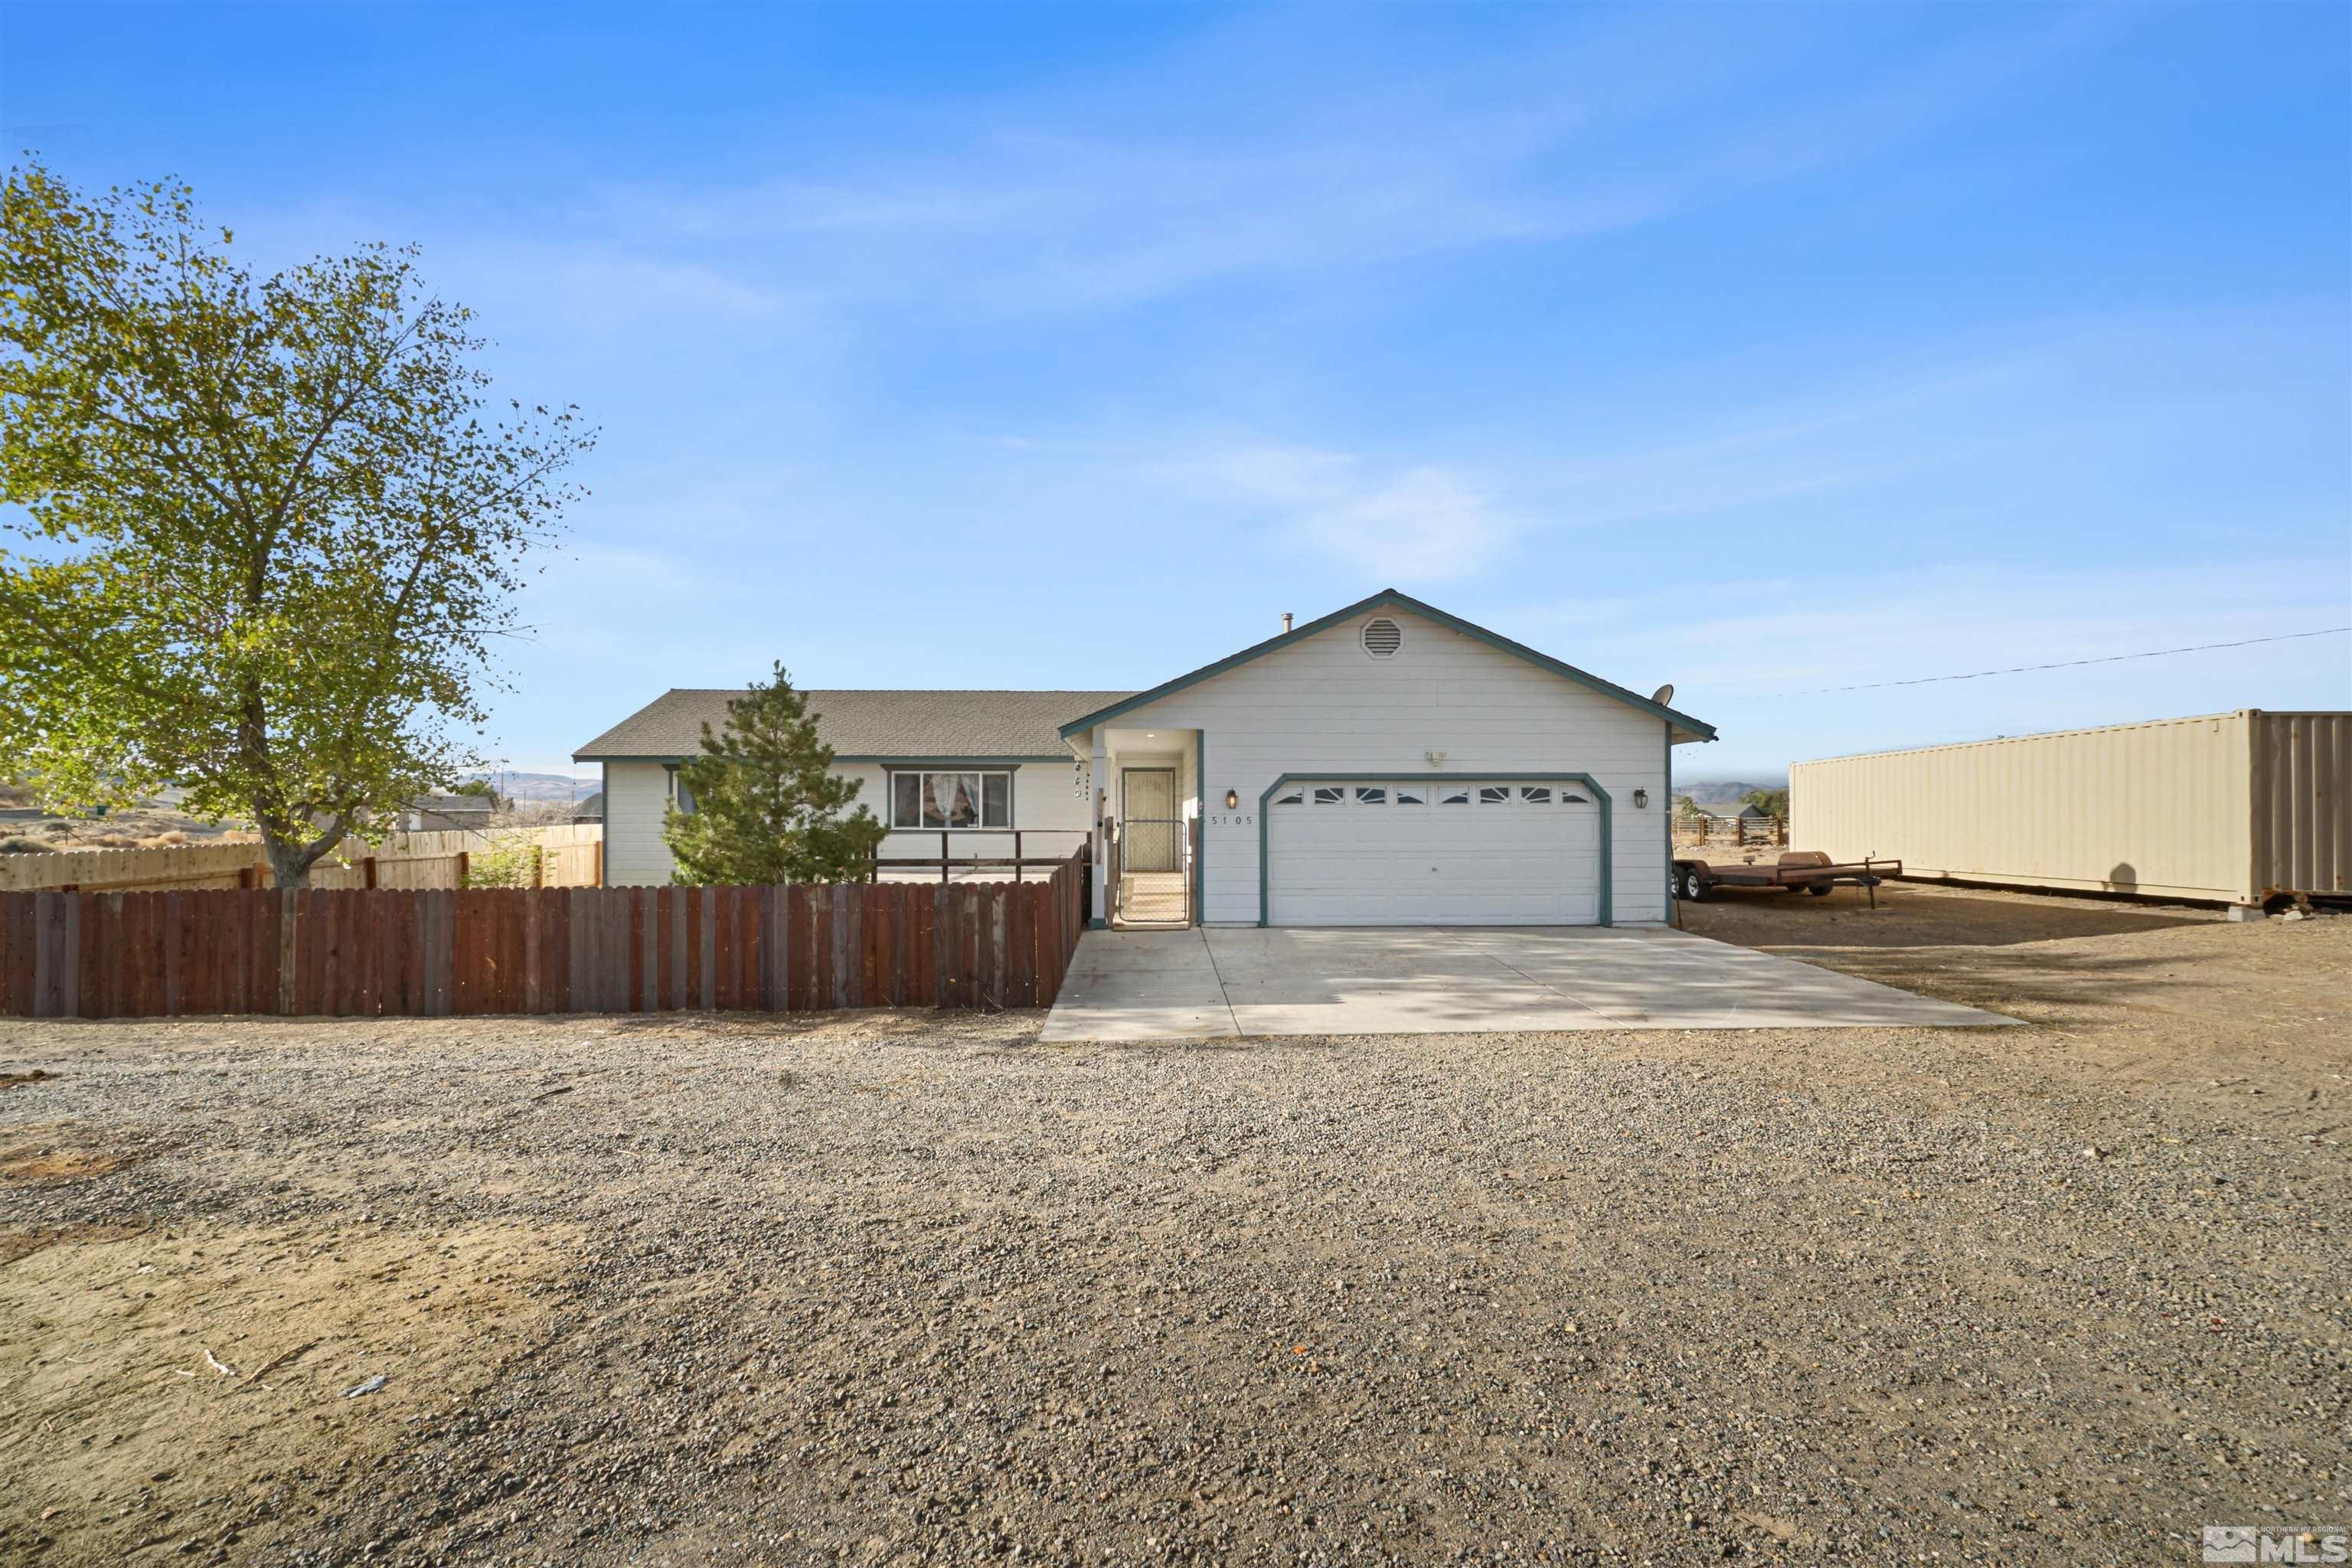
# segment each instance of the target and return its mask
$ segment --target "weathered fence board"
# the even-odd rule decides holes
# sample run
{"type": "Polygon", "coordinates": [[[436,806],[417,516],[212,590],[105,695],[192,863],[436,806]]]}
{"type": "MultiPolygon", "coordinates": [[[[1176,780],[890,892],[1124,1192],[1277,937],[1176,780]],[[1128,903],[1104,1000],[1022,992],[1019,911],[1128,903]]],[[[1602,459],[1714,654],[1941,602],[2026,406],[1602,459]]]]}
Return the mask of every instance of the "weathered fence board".
{"type": "Polygon", "coordinates": [[[998,1008],[1051,1005],[1084,925],[1085,867],[1073,858],[1043,881],[703,888],[205,889],[0,892],[0,1015],[37,1017],[162,1016],[237,1013],[422,1016],[682,1010],[807,1011],[887,1005],[998,1008]]]}

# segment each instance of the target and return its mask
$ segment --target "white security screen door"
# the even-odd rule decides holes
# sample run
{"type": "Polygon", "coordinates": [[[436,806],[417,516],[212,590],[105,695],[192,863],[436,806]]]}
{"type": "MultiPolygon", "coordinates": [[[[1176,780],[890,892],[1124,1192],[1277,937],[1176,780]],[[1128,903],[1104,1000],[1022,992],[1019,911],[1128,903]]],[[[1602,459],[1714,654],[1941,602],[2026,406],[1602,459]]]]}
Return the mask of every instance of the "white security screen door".
{"type": "Polygon", "coordinates": [[[1122,868],[1129,872],[1181,870],[1181,847],[1183,824],[1177,796],[1177,775],[1173,769],[1129,769],[1122,771],[1122,868]]]}

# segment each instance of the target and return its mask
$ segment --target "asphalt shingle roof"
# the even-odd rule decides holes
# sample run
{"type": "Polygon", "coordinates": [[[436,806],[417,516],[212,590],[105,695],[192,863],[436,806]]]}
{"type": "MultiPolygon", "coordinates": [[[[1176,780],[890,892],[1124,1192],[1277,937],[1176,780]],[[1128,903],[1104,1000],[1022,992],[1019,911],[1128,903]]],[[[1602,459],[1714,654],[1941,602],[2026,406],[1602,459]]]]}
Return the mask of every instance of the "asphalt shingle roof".
{"type": "MultiPolygon", "coordinates": [[[[1065,756],[1068,749],[1057,734],[1062,723],[1127,700],[1133,692],[1082,690],[960,690],[814,689],[805,692],[822,740],[843,757],[1065,756]]],[[[574,752],[574,760],[688,757],[698,752],[702,723],[723,726],[728,700],[744,694],[740,689],[674,689],[574,752]]]]}

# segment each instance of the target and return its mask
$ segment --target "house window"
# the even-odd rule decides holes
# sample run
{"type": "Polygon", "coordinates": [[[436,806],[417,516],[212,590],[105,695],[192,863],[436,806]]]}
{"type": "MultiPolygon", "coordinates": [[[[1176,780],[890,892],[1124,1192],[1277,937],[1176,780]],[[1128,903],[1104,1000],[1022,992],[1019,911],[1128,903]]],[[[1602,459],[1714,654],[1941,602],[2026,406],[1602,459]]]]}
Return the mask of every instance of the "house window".
{"type": "Polygon", "coordinates": [[[1412,805],[1416,806],[1423,805],[1426,798],[1425,792],[1418,786],[1400,784],[1395,791],[1394,801],[1399,806],[1412,805]]]}
{"type": "Polygon", "coordinates": [[[1358,804],[1370,805],[1386,804],[1388,792],[1383,786],[1359,786],[1355,792],[1358,804]]]}
{"type": "Polygon", "coordinates": [[[890,773],[890,826],[895,829],[1005,829],[1012,826],[1010,772],[941,770],[890,773]]]}
{"type": "Polygon", "coordinates": [[[1303,786],[1293,785],[1286,788],[1276,796],[1274,802],[1275,805],[1297,805],[1302,804],[1305,798],[1303,786]]]}
{"type": "Polygon", "coordinates": [[[1588,798],[1570,790],[1563,789],[1560,797],[1563,804],[1591,804],[1588,798]]]}
{"type": "Polygon", "coordinates": [[[692,793],[677,765],[667,766],[668,803],[682,814],[693,814],[698,808],[692,793]]]}
{"type": "Polygon", "coordinates": [[[1483,805],[1507,805],[1510,799],[1510,788],[1503,785],[1480,786],[1478,793],[1479,801],[1483,805]]]}
{"type": "Polygon", "coordinates": [[[1526,785],[1521,787],[1520,797],[1524,803],[1533,805],[1543,805],[1551,803],[1552,792],[1549,785],[1526,785]]]}
{"type": "Polygon", "coordinates": [[[1467,786],[1445,786],[1441,789],[1438,798],[1441,805],[1459,805],[1471,804],[1471,792],[1467,786]]]}
{"type": "Polygon", "coordinates": [[[1318,785],[1313,790],[1313,803],[1319,805],[1333,805],[1343,804],[1345,799],[1345,790],[1341,785],[1318,785]]]}

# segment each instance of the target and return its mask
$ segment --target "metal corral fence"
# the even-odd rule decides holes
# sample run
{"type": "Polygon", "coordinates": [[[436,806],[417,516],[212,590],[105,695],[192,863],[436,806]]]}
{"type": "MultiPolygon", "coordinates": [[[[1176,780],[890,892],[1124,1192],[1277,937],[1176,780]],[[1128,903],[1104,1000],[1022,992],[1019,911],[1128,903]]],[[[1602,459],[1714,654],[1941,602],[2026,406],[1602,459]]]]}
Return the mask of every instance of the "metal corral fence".
{"type": "Polygon", "coordinates": [[[1052,1005],[1088,915],[1087,867],[1074,856],[1042,880],[987,883],[463,890],[264,890],[0,893],[0,1016],[100,1017],[238,1014],[420,1016],[689,1010],[814,1011],[878,1005],[997,1008],[1052,1005]]]}
{"type": "Polygon", "coordinates": [[[1787,820],[1771,816],[1745,817],[1726,814],[1702,814],[1696,816],[1677,815],[1673,820],[1672,838],[1675,847],[1785,847],[1790,842],[1787,820]]]}
{"type": "Polygon", "coordinates": [[[2215,900],[2249,907],[2290,895],[2340,897],[2352,892],[2352,713],[2249,710],[1796,763],[1791,771],[1792,829],[1798,845],[1844,860],[1869,855],[1903,860],[1906,878],[2215,900]]]}
{"type": "MultiPolygon", "coordinates": [[[[350,838],[311,868],[311,886],[320,889],[451,889],[474,886],[592,887],[601,881],[602,826],[589,824],[394,835],[375,846],[350,838]]],[[[124,849],[99,849],[0,856],[0,890],[61,889],[89,890],[265,889],[275,886],[258,842],[241,840],[124,849]]]]}

